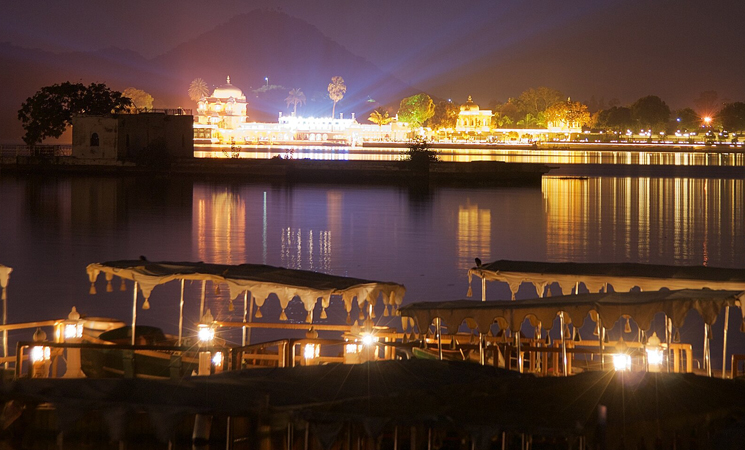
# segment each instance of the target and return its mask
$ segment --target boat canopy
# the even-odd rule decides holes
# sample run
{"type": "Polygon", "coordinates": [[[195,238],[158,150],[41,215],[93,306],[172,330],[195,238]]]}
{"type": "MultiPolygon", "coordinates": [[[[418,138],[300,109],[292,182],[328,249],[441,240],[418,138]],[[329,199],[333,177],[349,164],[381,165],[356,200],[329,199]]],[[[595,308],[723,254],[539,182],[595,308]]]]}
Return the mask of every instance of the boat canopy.
{"type": "Polygon", "coordinates": [[[584,283],[589,292],[598,292],[610,283],[617,292],[632,290],[635,286],[644,291],[655,291],[665,288],[673,290],[711,288],[709,289],[745,290],[745,269],[718,268],[699,266],[675,266],[632,263],[559,263],[501,260],[471,268],[468,272],[470,298],[472,277],[476,276],[489,281],[501,281],[509,284],[513,300],[522,282],[532,283],[541,297],[546,286],[554,282],[558,283],[563,293],[568,294],[579,283],[584,283]]]}
{"type": "Polygon", "coordinates": [[[156,286],[176,280],[193,280],[210,281],[214,283],[225,283],[229,286],[231,300],[248,291],[256,300],[257,307],[261,307],[268,296],[273,293],[278,297],[283,311],[294,297],[299,297],[308,312],[312,311],[320,298],[324,309],[329,305],[330,296],[337,295],[342,297],[347,311],[351,311],[353,299],[356,299],[360,308],[366,300],[370,305],[375,306],[378,297],[382,293],[384,305],[395,308],[401,304],[405,293],[405,287],[401,284],[330,275],[316,272],[253,264],[229,265],[194,262],[152,262],[140,259],[92,263],[87,266],[87,271],[91,285],[91,293],[95,293],[95,281],[102,272],[108,281],[107,290],[111,290],[110,282],[114,276],[137,282],[144,297],[148,299],[152,291],[156,286]]]}
{"type": "Polygon", "coordinates": [[[631,317],[643,331],[649,330],[655,314],[663,312],[671,319],[674,327],[681,328],[688,313],[692,310],[697,311],[709,326],[714,323],[721,309],[728,306],[741,306],[745,297],[745,292],[703,289],[696,290],[687,289],[672,291],[668,290],[626,293],[593,293],[511,301],[486,301],[464,300],[437,302],[420,302],[400,307],[401,316],[414,318],[420,331],[426,330],[436,317],[447,323],[449,333],[454,334],[465,320],[470,329],[478,329],[480,333],[487,334],[495,321],[503,329],[509,328],[513,332],[519,331],[525,319],[530,319],[532,325],[550,330],[557,315],[563,311],[567,323],[573,323],[575,327],[581,327],[589,313],[595,318],[599,315],[603,324],[613,324],[621,318],[631,317]]]}

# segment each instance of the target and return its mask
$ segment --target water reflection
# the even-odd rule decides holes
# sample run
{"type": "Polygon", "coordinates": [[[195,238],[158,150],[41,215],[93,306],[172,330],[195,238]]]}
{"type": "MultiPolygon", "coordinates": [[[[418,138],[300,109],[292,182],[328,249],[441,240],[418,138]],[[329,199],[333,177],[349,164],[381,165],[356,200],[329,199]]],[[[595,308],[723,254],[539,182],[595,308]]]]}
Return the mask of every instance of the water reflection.
{"type": "MultiPolygon", "coordinates": [[[[244,184],[209,183],[180,180],[119,179],[74,177],[48,180],[0,177],[0,203],[3,207],[0,223],[0,262],[14,268],[11,298],[9,313],[12,320],[39,320],[39,310],[45,318],[65,316],[73,304],[86,314],[125,318],[130,316],[131,293],[112,293],[109,302],[88,295],[83,268],[91,262],[147,256],[151,260],[185,260],[235,264],[260,263],[362,278],[397,281],[407,285],[406,302],[463,298],[467,287],[466,270],[477,256],[485,261],[500,259],[550,261],[627,262],[745,267],[745,182],[741,180],[612,177],[574,178],[545,177],[541,188],[430,188],[425,196],[397,186],[276,186],[258,183],[244,184]]],[[[207,300],[216,315],[232,315],[225,290],[207,289],[207,300]]],[[[164,311],[171,315],[175,304],[153,300],[151,310],[141,312],[144,323],[162,324],[164,311]]],[[[190,306],[200,297],[201,286],[187,283],[187,322],[199,322],[190,306]]],[[[489,299],[511,298],[508,288],[488,290],[489,299]]],[[[178,297],[178,288],[165,287],[163,295],[178,297]]]]}
{"type": "Polygon", "coordinates": [[[645,178],[590,178],[566,179],[546,177],[543,182],[543,191],[547,201],[547,259],[554,261],[571,261],[614,260],[686,265],[710,265],[743,266],[743,236],[745,232],[745,194],[742,180],[645,178]]]}
{"type": "Polygon", "coordinates": [[[194,224],[195,246],[198,252],[199,260],[222,264],[240,264],[245,262],[246,250],[246,225],[247,215],[245,202],[239,194],[231,192],[227,189],[216,192],[210,190],[206,192],[203,187],[197,186],[194,189],[194,224]]]}
{"type": "Polygon", "coordinates": [[[475,204],[468,203],[459,207],[458,214],[458,224],[456,236],[457,246],[458,267],[465,271],[474,266],[474,259],[477,255],[485,261],[491,261],[491,211],[487,209],[481,209],[475,204]]]}

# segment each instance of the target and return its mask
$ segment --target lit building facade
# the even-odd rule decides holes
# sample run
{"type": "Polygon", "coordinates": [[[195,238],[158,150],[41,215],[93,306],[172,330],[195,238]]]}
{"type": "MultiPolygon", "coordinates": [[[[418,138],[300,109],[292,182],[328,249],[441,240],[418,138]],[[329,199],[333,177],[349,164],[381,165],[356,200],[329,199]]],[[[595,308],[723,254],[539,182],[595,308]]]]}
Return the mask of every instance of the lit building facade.
{"type": "Polygon", "coordinates": [[[274,123],[248,122],[248,104],[242,90],[231,84],[228,76],[227,83],[216,88],[210,96],[199,100],[194,122],[194,139],[196,144],[209,145],[246,145],[292,143],[359,145],[366,141],[397,141],[406,140],[409,130],[405,125],[394,122],[383,126],[357,123],[354,113],[346,119],[342,113],[338,117],[304,117],[279,113],[278,121],[274,123]]]}
{"type": "Polygon", "coordinates": [[[456,125],[456,131],[464,133],[485,133],[490,131],[492,120],[492,110],[481,110],[478,105],[474,103],[471,96],[469,96],[467,102],[460,107],[460,110],[456,125]]]}

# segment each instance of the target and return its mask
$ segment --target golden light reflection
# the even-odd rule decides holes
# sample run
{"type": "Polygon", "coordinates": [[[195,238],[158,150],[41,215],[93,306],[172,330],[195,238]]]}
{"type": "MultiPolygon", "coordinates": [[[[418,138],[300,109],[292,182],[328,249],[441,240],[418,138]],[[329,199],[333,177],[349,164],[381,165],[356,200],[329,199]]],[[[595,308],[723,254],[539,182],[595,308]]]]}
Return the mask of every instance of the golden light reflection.
{"type": "Polygon", "coordinates": [[[318,271],[326,272],[330,271],[331,251],[332,247],[331,242],[332,233],[327,230],[318,231],[310,230],[305,231],[301,229],[287,227],[281,230],[281,258],[282,266],[293,269],[318,271]]]}
{"type": "Polygon", "coordinates": [[[196,227],[195,231],[198,256],[202,261],[220,264],[239,264],[246,262],[246,207],[245,202],[240,195],[225,191],[214,194],[208,197],[207,193],[200,193],[195,187],[194,199],[196,203],[194,210],[196,227]]]}
{"type": "Polygon", "coordinates": [[[728,179],[652,178],[570,178],[544,177],[542,187],[547,203],[547,258],[554,261],[586,260],[589,255],[608,255],[608,260],[651,262],[669,260],[671,254],[675,264],[704,265],[712,261],[742,261],[742,256],[737,246],[738,238],[745,233],[745,181],[728,179]],[[712,254],[711,249],[716,249],[717,254],[712,254]]]}
{"type": "MultiPolygon", "coordinates": [[[[534,149],[523,146],[497,145],[485,145],[479,148],[438,148],[434,142],[431,148],[436,151],[439,159],[446,162],[490,161],[517,162],[527,162],[549,164],[618,164],[641,165],[722,166],[745,166],[745,148],[741,145],[713,151],[702,145],[689,147],[682,151],[676,151],[676,147],[662,148],[658,151],[650,151],[648,144],[629,145],[623,149],[602,149],[602,145],[585,144],[583,149],[570,150],[557,145],[553,149],[551,144],[546,144],[544,148],[534,149]]],[[[404,147],[381,147],[377,148],[309,146],[248,145],[238,147],[237,157],[243,158],[267,159],[279,156],[292,159],[399,161],[403,159],[408,149],[404,147]]],[[[195,146],[195,158],[223,158],[232,157],[232,147],[228,145],[196,145],[195,146]]]]}
{"type": "Polygon", "coordinates": [[[478,205],[469,203],[458,207],[458,222],[456,236],[457,243],[458,269],[468,270],[473,266],[474,257],[478,257],[485,261],[490,261],[491,257],[491,211],[487,209],[479,209],[478,205]]]}

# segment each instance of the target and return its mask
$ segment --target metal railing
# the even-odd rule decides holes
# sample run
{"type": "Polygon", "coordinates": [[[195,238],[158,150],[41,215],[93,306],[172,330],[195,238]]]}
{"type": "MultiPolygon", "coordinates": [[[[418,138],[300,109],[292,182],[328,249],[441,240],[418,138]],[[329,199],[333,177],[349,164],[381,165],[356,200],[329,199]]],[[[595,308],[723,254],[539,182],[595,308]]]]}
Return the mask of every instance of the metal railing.
{"type": "Polygon", "coordinates": [[[52,157],[65,156],[72,156],[72,145],[61,144],[63,145],[38,145],[33,147],[26,145],[0,145],[0,158],[7,157],[16,157],[23,156],[27,157],[36,156],[52,157]]]}

